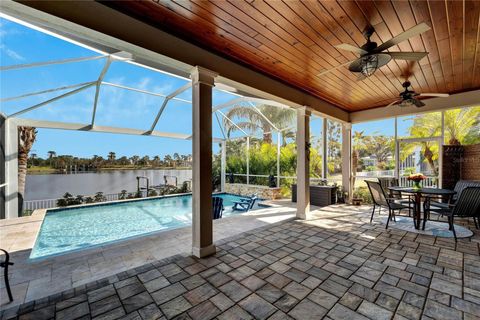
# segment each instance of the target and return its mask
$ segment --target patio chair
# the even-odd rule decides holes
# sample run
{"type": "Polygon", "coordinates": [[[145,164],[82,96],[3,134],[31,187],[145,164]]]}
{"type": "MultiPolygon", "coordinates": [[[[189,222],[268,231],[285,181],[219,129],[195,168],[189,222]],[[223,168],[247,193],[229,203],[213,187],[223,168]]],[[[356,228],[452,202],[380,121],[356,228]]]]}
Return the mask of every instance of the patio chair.
{"type": "Polygon", "coordinates": [[[393,217],[395,222],[395,210],[402,211],[400,210],[406,209],[410,210],[410,207],[404,205],[400,203],[395,202],[395,199],[387,197],[384,190],[379,182],[371,181],[364,181],[366,182],[372,197],[373,203],[373,208],[371,216],[370,223],[372,222],[376,207],[378,206],[379,208],[384,207],[389,210],[389,215],[387,219],[386,228],[387,230],[389,222],[393,217]]]}
{"type": "MultiPolygon", "coordinates": [[[[463,218],[468,218],[472,217],[476,226],[477,230],[480,226],[480,186],[473,187],[471,186],[463,189],[458,198],[455,204],[450,204],[448,208],[430,207],[429,205],[427,208],[428,212],[433,211],[441,214],[447,216],[449,225],[449,228],[453,233],[456,242],[457,240],[456,234],[454,226],[454,217],[457,216],[463,218]]],[[[425,224],[426,220],[424,220],[423,229],[425,228],[425,224]]]]}
{"type": "Polygon", "coordinates": [[[222,218],[222,214],[224,210],[223,201],[223,199],[219,197],[213,197],[212,200],[212,208],[213,220],[222,218]]]}
{"type": "Polygon", "coordinates": [[[402,192],[389,190],[388,187],[399,186],[399,182],[397,178],[393,177],[378,177],[378,180],[385,192],[390,195],[391,198],[395,198],[402,199],[402,195],[401,193],[402,192]]]}
{"type": "MultiPolygon", "coordinates": [[[[459,196],[466,187],[480,187],[480,181],[466,180],[459,180],[455,185],[454,190],[456,194],[450,198],[448,203],[439,201],[439,199],[436,200],[430,199],[429,204],[433,209],[449,209],[451,204],[455,204],[459,196]]],[[[434,211],[436,210],[431,210],[434,211]]]]}
{"type": "Polygon", "coordinates": [[[244,211],[246,212],[253,208],[253,207],[255,203],[258,199],[258,196],[255,194],[248,198],[238,200],[240,201],[235,201],[233,202],[234,204],[232,208],[235,211],[244,211]]]}
{"type": "Polygon", "coordinates": [[[399,182],[398,178],[394,177],[379,177],[378,180],[385,192],[385,194],[387,194],[396,202],[404,205],[408,205],[409,209],[409,216],[411,216],[411,210],[413,210],[413,206],[412,197],[411,195],[404,195],[399,191],[395,191],[387,189],[390,187],[399,186],[399,182]]]}
{"type": "Polygon", "coordinates": [[[4,281],[7,293],[9,298],[9,302],[13,302],[13,298],[9,282],[8,273],[8,268],[10,265],[14,265],[14,263],[12,262],[10,262],[10,258],[9,254],[6,250],[0,249],[4,254],[5,256],[5,258],[3,262],[0,262],[0,267],[3,268],[4,268],[4,281]]]}

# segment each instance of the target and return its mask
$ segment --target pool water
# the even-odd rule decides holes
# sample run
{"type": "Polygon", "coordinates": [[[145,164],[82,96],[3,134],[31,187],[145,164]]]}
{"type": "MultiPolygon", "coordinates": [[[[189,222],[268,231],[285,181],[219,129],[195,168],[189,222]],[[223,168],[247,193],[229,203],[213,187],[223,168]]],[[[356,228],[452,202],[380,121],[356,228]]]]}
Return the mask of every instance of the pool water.
{"type": "MultiPolygon", "coordinates": [[[[90,206],[84,207],[48,210],[46,214],[29,259],[36,259],[100,245],[123,239],[159,231],[172,229],[191,225],[192,215],[192,195],[182,195],[180,196],[171,196],[160,198],[90,206]]],[[[230,194],[216,194],[223,199],[224,206],[223,217],[240,213],[240,211],[232,211],[233,201],[237,201],[242,197],[230,194]]]]}

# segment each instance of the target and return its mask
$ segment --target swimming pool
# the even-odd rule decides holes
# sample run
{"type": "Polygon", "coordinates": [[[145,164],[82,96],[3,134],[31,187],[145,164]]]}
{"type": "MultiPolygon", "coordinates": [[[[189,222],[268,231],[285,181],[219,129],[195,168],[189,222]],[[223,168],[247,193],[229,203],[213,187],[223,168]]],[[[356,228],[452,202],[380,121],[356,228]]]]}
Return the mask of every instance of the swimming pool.
{"type": "MultiPolygon", "coordinates": [[[[124,239],[159,231],[173,229],[191,225],[192,215],[192,195],[181,195],[179,196],[169,196],[151,199],[102,204],[82,207],[57,209],[48,210],[41,226],[34,246],[31,252],[30,259],[36,259],[56,255],[100,245],[124,239]]],[[[242,197],[230,194],[215,194],[223,199],[225,209],[223,217],[240,213],[231,211],[233,203],[242,197]]]]}

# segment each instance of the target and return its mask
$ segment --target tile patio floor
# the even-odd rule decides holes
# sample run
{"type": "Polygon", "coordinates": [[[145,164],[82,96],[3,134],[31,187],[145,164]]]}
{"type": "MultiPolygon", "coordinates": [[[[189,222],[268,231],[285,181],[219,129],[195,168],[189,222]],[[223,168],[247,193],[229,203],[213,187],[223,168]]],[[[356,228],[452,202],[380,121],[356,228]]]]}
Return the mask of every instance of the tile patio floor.
{"type": "Polygon", "coordinates": [[[226,319],[389,319],[480,319],[480,235],[477,231],[473,238],[460,240],[456,245],[453,239],[439,238],[392,229],[387,230],[378,222],[369,225],[369,208],[338,205],[316,210],[308,221],[286,221],[246,232],[217,242],[218,253],[206,259],[195,259],[184,254],[157,261],[35,301],[3,311],[2,318],[37,319],[226,319]]]}
{"type": "MultiPolygon", "coordinates": [[[[191,249],[191,227],[186,227],[155,233],[147,236],[133,238],[41,260],[33,261],[28,259],[42,221],[43,215],[0,221],[0,247],[11,252],[11,260],[16,264],[9,269],[10,278],[14,299],[13,303],[5,305],[3,275],[0,279],[0,310],[19,304],[60,292],[134,268],[152,262],[181,253],[188,253],[191,249]]],[[[274,207],[251,211],[245,214],[241,214],[214,221],[214,237],[215,241],[253,229],[287,219],[293,218],[295,214],[295,209],[287,206],[279,206],[273,203],[274,207]]]]}

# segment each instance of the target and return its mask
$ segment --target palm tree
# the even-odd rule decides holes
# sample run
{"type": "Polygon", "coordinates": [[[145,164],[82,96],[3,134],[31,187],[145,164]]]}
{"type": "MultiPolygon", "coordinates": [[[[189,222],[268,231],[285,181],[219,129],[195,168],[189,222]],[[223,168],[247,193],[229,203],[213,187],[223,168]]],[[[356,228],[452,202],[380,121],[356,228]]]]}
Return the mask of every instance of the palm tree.
{"type": "MultiPolygon", "coordinates": [[[[269,105],[261,105],[257,107],[260,112],[249,106],[238,105],[233,107],[226,113],[226,117],[235,122],[237,126],[233,125],[230,121],[225,118],[223,120],[223,124],[229,137],[232,132],[240,130],[238,128],[250,133],[253,133],[259,130],[263,132],[263,142],[268,143],[272,143],[272,131],[273,129],[269,122],[273,123],[277,128],[282,129],[291,126],[293,126],[295,118],[295,111],[291,109],[277,107],[269,105]]],[[[285,139],[288,134],[287,130],[283,133],[285,139]]]]}
{"type": "MultiPolygon", "coordinates": [[[[480,142],[480,107],[473,107],[469,108],[465,108],[449,110],[444,113],[444,126],[445,134],[449,144],[458,145],[468,143],[476,143],[480,142]]],[[[409,129],[410,136],[418,138],[429,137],[437,137],[441,135],[441,114],[437,112],[420,115],[415,117],[412,125],[409,129]]],[[[435,164],[435,160],[437,160],[439,151],[438,144],[434,141],[421,142],[422,153],[425,160],[435,175],[439,172],[435,164]]],[[[402,157],[403,159],[414,151],[415,147],[419,144],[411,143],[405,146],[402,150],[402,157]]]]}
{"type": "Polygon", "coordinates": [[[47,151],[49,162],[50,167],[52,164],[52,159],[56,157],[56,152],[51,150],[52,151],[48,151],[48,153],[47,151]]]}
{"type": "Polygon", "coordinates": [[[114,152],[109,152],[108,155],[108,160],[113,163],[113,161],[114,161],[116,157],[116,153],[114,152]]]}
{"type": "Polygon", "coordinates": [[[480,107],[472,107],[470,108],[464,108],[445,111],[444,124],[445,136],[448,140],[448,144],[452,145],[471,144],[480,143],[480,107]]]}
{"type": "Polygon", "coordinates": [[[27,168],[28,155],[35,141],[37,132],[36,128],[32,127],[22,127],[24,126],[18,128],[19,133],[19,137],[18,144],[19,142],[18,151],[18,187],[19,215],[21,215],[23,211],[23,202],[25,190],[25,184],[26,180],[27,168]]]}
{"type": "Polygon", "coordinates": [[[31,153],[30,156],[30,165],[33,166],[35,165],[35,159],[39,156],[35,153],[31,153]]]}

